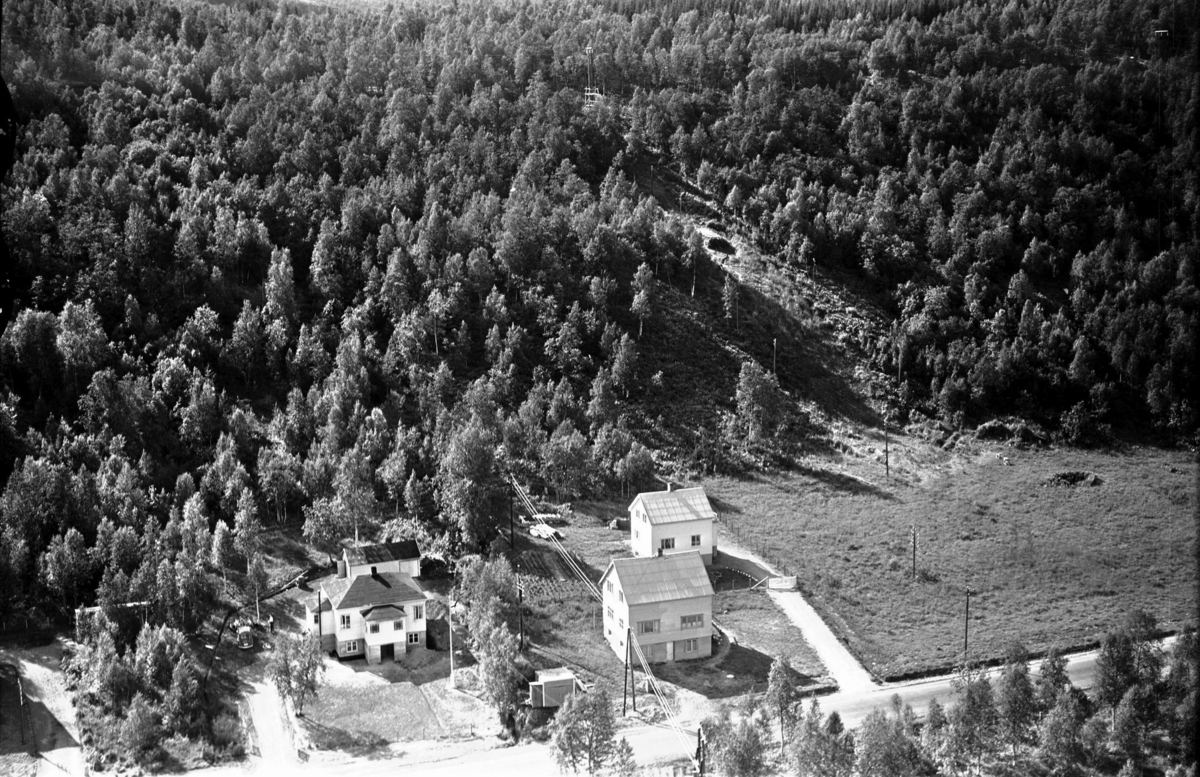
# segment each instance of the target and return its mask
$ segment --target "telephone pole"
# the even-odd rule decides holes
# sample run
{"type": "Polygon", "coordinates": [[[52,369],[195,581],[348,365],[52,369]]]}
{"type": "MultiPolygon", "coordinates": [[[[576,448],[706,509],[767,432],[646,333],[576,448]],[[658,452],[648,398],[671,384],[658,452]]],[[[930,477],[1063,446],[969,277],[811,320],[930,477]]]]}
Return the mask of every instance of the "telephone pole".
{"type": "Polygon", "coordinates": [[[969,616],[970,600],[972,593],[972,589],[968,586],[966,590],[966,602],[964,620],[963,651],[964,665],[967,661],[968,649],[969,616]]]}
{"type": "Polygon", "coordinates": [[[912,560],[911,569],[912,578],[915,582],[917,578],[916,566],[917,544],[917,531],[913,523],[910,528],[911,560],[912,560]]]}

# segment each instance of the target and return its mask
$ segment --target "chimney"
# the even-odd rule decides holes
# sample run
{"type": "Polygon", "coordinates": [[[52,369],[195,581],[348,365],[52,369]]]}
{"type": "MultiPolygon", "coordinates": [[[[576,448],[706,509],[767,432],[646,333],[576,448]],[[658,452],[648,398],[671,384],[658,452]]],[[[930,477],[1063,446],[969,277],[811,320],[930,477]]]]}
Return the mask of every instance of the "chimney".
{"type": "Polygon", "coordinates": [[[669,481],[667,483],[667,491],[672,493],[673,489],[673,482],[669,481]]]}

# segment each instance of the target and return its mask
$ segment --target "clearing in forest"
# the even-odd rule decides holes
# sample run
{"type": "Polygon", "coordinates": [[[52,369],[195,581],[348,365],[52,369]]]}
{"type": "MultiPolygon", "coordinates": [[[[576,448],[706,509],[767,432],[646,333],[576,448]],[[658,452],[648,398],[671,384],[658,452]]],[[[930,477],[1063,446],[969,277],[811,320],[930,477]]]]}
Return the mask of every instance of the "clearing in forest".
{"type": "Polygon", "coordinates": [[[1195,622],[1196,600],[1194,467],[1186,453],[1137,448],[1116,451],[1028,450],[974,443],[951,454],[926,455],[927,444],[903,438],[900,478],[885,479],[878,441],[865,448],[848,445],[844,457],[800,462],[792,472],[706,479],[703,483],[722,519],[722,532],[735,532],[741,545],[759,550],[797,575],[806,595],[877,678],[890,679],[951,667],[962,656],[966,590],[972,588],[968,648],[975,657],[998,658],[1014,639],[1033,651],[1091,644],[1137,609],[1145,610],[1167,629],[1195,622]],[[911,528],[917,531],[916,580],[912,574],[911,528]]]}

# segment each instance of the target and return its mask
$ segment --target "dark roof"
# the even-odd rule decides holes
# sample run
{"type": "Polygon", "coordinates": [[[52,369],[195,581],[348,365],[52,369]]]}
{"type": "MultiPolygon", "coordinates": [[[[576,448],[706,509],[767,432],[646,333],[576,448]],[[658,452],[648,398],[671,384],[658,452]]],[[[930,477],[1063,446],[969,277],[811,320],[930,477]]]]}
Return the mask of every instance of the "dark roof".
{"type": "Polygon", "coordinates": [[[405,616],[405,611],[403,606],[393,605],[382,605],[363,610],[362,615],[365,621],[369,622],[388,621],[399,620],[405,616]]]}
{"type": "Polygon", "coordinates": [[[424,600],[424,590],[410,575],[403,573],[386,572],[372,575],[368,574],[357,575],[353,578],[337,580],[322,584],[334,608],[340,610],[424,600]]]}
{"type": "Polygon", "coordinates": [[[308,599],[306,603],[310,611],[316,611],[319,598],[321,612],[328,612],[335,606],[331,600],[339,600],[351,583],[351,580],[343,578],[336,578],[319,583],[319,588],[324,591],[324,595],[319,594],[308,599]]]}
{"type": "Polygon", "coordinates": [[[631,605],[712,596],[714,592],[699,551],[644,558],[614,559],[601,581],[610,574],[615,574],[620,582],[625,601],[631,605]]]}
{"type": "Polygon", "coordinates": [[[640,501],[644,507],[649,524],[658,525],[686,521],[715,518],[715,513],[702,487],[664,491],[640,493],[630,505],[630,509],[640,501]]]}
{"type": "Polygon", "coordinates": [[[421,555],[418,544],[415,540],[404,540],[395,542],[345,549],[345,557],[348,563],[354,565],[377,564],[401,560],[420,559],[421,555]]]}

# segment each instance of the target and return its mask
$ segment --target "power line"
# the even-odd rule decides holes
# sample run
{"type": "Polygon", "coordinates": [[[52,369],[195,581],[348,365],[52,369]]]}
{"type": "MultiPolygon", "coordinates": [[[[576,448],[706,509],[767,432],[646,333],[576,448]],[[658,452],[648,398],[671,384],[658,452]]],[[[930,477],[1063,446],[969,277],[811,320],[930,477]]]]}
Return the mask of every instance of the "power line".
{"type": "MultiPolygon", "coordinates": [[[[648,679],[650,688],[667,716],[668,725],[678,738],[683,751],[694,761],[690,742],[676,722],[677,713],[668,702],[657,679],[651,670],[648,662],[631,629],[629,635],[630,643],[648,679]]],[[[590,580],[573,556],[552,533],[546,533],[555,549],[575,575],[585,585],[586,589],[596,601],[602,603],[602,595],[597,585],[590,580]]],[[[531,519],[546,527],[551,528],[536,510],[529,496],[513,475],[509,472],[508,480],[531,519]]]]}

